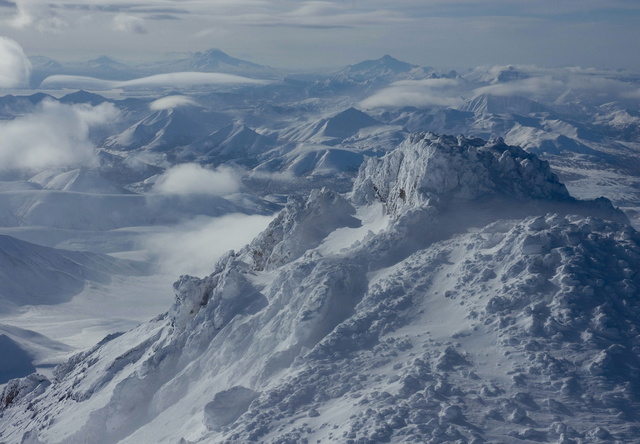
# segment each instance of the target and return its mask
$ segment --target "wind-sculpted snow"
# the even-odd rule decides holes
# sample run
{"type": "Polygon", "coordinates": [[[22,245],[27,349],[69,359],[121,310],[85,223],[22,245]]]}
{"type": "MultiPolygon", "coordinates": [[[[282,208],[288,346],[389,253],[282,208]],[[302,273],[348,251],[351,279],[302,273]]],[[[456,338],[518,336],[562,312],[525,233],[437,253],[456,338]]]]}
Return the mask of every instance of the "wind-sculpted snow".
{"type": "Polygon", "coordinates": [[[370,160],[361,170],[352,195],[346,197],[324,188],[305,198],[292,198],[274,222],[245,249],[225,255],[206,278],[184,276],[174,285],[177,300],[168,313],[127,333],[112,336],[57,368],[53,382],[39,375],[9,382],[0,400],[0,439],[6,442],[93,443],[199,442],[203,443],[406,442],[434,443],[533,442],[589,443],[607,440],[634,443],[639,433],[640,303],[640,236],[608,201],[584,202],[573,200],[545,163],[517,148],[498,142],[419,134],[380,160],[370,160]],[[376,215],[383,201],[388,216],[376,215]]]}
{"type": "Polygon", "coordinates": [[[471,201],[490,196],[501,195],[519,199],[539,199],[564,200],[570,198],[566,188],[551,171],[547,163],[517,147],[508,146],[500,139],[494,142],[486,142],[481,139],[467,139],[463,137],[439,136],[431,132],[412,136],[396,150],[382,159],[372,158],[362,167],[354,188],[354,200],[358,203],[371,202],[374,197],[387,203],[390,212],[399,212],[401,208],[432,204],[441,201],[447,202],[458,200],[471,201]]]}
{"type": "Polygon", "coordinates": [[[350,227],[354,228],[360,225],[360,221],[352,216],[356,210],[344,197],[326,188],[313,191],[307,200],[294,196],[289,199],[285,208],[261,235],[257,237],[248,247],[248,252],[244,253],[244,259],[250,262],[258,270],[272,269],[296,259],[306,251],[319,245],[326,236],[338,228],[345,227],[350,227]]]}

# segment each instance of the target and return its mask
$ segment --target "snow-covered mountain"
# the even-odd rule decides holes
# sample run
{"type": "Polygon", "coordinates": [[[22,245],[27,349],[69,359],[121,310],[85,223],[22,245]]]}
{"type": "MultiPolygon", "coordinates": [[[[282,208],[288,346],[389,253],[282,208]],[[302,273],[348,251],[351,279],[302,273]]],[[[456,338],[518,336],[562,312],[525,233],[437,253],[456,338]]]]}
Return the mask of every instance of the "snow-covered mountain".
{"type": "Polygon", "coordinates": [[[383,57],[373,60],[366,60],[356,64],[347,66],[338,75],[345,76],[354,80],[359,81],[373,80],[381,78],[386,78],[394,80],[398,80],[406,78],[425,78],[428,72],[432,72],[431,68],[425,68],[405,62],[399,60],[389,55],[384,55],[383,57]]]}
{"type": "Polygon", "coordinates": [[[43,56],[33,56],[28,58],[32,65],[32,71],[30,80],[30,84],[34,86],[39,85],[46,77],[54,75],[67,75],[86,76],[112,80],[126,80],[134,78],[138,75],[138,71],[135,67],[107,56],[101,56],[95,59],[80,61],[66,62],[62,62],[43,56]]]}
{"type": "Polygon", "coordinates": [[[2,314],[13,308],[26,305],[57,304],[68,300],[81,291],[87,282],[106,283],[113,274],[125,275],[138,275],[148,272],[146,264],[120,260],[109,256],[86,252],[69,251],[40,246],[19,240],[10,236],[0,235],[0,309],[2,314]]]}
{"type": "Polygon", "coordinates": [[[107,139],[105,146],[113,149],[126,150],[141,148],[146,150],[161,151],[172,150],[177,146],[184,146],[194,142],[210,133],[231,123],[230,117],[221,113],[211,112],[206,112],[194,106],[184,106],[180,107],[158,110],[153,112],[118,135],[112,136],[107,139]]]}
{"type": "Polygon", "coordinates": [[[344,196],[325,188],[304,197],[293,197],[267,229],[241,251],[227,253],[206,278],[183,276],[174,284],[176,302],[168,312],[128,333],[113,335],[56,368],[52,379],[36,374],[8,383],[1,397],[0,438],[6,442],[82,443],[197,442],[426,442],[636,442],[640,401],[637,373],[640,362],[638,289],[640,285],[640,235],[627,224],[629,220],[606,199],[583,201],[573,199],[546,162],[499,139],[491,141],[418,133],[380,159],[370,159],[361,167],[352,192],[344,196]]]}
{"type": "Polygon", "coordinates": [[[88,169],[75,169],[63,172],[52,170],[42,172],[32,177],[29,182],[36,184],[47,190],[69,191],[99,194],[121,194],[127,192],[117,185],[101,176],[97,171],[88,169]]]}
{"type": "Polygon", "coordinates": [[[247,126],[242,124],[230,124],[190,144],[179,156],[184,159],[196,159],[201,162],[216,164],[227,161],[250,166],[256,166],[259,162],[258,158],[263,156],[271,148],[275,146],[276,141],[267,136],[263,136],[247,126]]]}
{"type": "Polygon", "coordinates": [[[86,76],[109,80],[129,80],[137,77],[178,72],[210,72],[231,74],[262,78],[273,78],[281,75],[275,69],[233,57],[218,49],[210,49],[205,51],[185,54],[162,61],[138,64],[119,61],[107,56],[101,56],[95,59],[70,62],[60,62],[44,56],[37,56],[29,57],[32,67],[31,84],[35,86],[40,84],[46,77],[54,75],[63,75],[86,76]]]}
{"type": "Polygon", "coordinates": [[[233,57],[218,49],[211,49],[201,52],[196,52],[175,60],[153,63],[143,66],[143,69],[154,73],[187,71],[192,72],[214,72],[241,75],[252,77],[272,77],[277,75],[277,71],[271,68],[233,57]]]}
{"type": "Polygon", "coordinates": [[[526,98],[517,96],[498,96],[483,94],[468,101],[460,110],[481,114],[508,114],[527,115],[532,113],[536,113],[548,111],[544,106],[526,98]]]}
{"type": "Polygon", "coordinates": [[[364,112],[351,107],[332,116],[320,119],[303,126],[296,127],[291,131],[282,132],[282,136],[285,140],[320,142],[329,145],[334,145],[351,136],[355,135],[359,130],[381,124],[364,112]]]}

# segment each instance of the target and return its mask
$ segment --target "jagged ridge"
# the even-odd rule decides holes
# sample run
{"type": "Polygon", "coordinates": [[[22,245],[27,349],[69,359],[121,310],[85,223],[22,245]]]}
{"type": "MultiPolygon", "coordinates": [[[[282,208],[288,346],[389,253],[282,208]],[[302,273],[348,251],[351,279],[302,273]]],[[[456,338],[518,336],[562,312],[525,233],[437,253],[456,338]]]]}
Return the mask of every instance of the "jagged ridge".
{"type": "Polygon", "coordinates": [[[616,439],[627,443],[636,439],[640,394],[638,386],[640,306],[636,297],[640,282],[640,235],[627,225],[578,214],[598,209],[610,219],[623,219],[607,202],[583,203],[571,198],[546,164],[514,147],[497,142],[419,134],[381,160],[371,160],[361,169],[351,201],[326,189],[311,194],[308,199],[292,199],[271,226],[249,246],[220,260],[211,275],[203,279],[184,277],[175,285],[177,300],[170,313],[119,337],[112,337],[58,369],[53,383],[39,376],[12,382],[2,395],[2,439],[53,442],[81,442],[99,437],[100,442],[132,442],[188,439],[199,442],[302,442],[306,440],[357,442],[483,442],[488,440],[534,442],[616,439]],[[507,207],[475,218],[474,211],[483,206],[510,203],[521,198],[531,215],[507,207]],[[365,215],[375,213],[381,200],[388,211],[389,226],[370,224],[365,215]]]}

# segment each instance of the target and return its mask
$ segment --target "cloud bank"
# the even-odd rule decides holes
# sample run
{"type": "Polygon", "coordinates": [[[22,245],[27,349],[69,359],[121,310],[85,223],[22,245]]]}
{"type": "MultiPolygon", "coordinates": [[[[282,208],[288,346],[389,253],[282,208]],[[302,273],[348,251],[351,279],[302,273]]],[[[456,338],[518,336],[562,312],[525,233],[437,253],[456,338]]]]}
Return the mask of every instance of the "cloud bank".
{"type": "Polygon", "coordinates": [[[0,36],[0,88],[10,88],[26,86],[30,77],[31,65],[20,45],[12,39],[0,36]]]}
{"type": "MultiPolygon", "coordinates": [[[[469,94],[473,97],[485,94],[497,96],[523,96],[535,100],[563,103],[563,96],[580,97],[583,102],[600,104],[615,100],[633,98],[638,90],[638,84],[625,79],[623,74],[611,71],[581,68],[577,67],[554,69],[531,66],[515,66],[514,69],[528,77],[512,81],[497,83],[475,89],[469,94]]],[[[492,76],[495,76],[508,67],[498,66],[490,68],[482,68],[492,76]]]]}
{"type": "Polygon", "coordinates": [[[0,121],[0,170],[17,170],[36,171],[51,167],[93,165],[96,161],[93,144],[90,140],[90,130],[94,127],[111,123],[118,120],[120,113],[112,103],[104,103],[94,107],[86,104],[78,105],[68,105],[48,100],[42,103],[36,112],[8,121],[0,121]]]}
{"type": "Polygon", "coordinates": [[[240,182],[238,176],[231,168],[225,167],[220,167],[214,170],[207,169],[197,164],[180,164],[169,169],[158,178],[154,187],[155,192],[163,194],[177,194],[181,195],[198,194],[223,196],[237,192],[240,188],[240,182]]]}
{"type": "Polygon", "coordinates": [[[266,228],[273,218],[273,216],[231,214],[217,218],[200,217],[174,227],[168,228],[162,232],[149,235],[143,242],[143,247],[147,249],[151,258],[157,262],[162,272],[171,273],[176,276],[187,274],[199,276],[204,276],[210,274],[216,261],[226,252],[232,249],[237,250],[247,244],[258,234],[266,228]]]}
{"type": "Polygon", "coordinates": [[[459,87],[459,83],[456,79],[439,79],[409,80],[395,82],[388,88],[383,89],[372,96],[362,101],[359,105],[366,109],[385,107],[401,107],[408,106],[421,107],[434,106],[455,107],[463,103],[463,99],[457,95],[455,91],[459,87]]]}

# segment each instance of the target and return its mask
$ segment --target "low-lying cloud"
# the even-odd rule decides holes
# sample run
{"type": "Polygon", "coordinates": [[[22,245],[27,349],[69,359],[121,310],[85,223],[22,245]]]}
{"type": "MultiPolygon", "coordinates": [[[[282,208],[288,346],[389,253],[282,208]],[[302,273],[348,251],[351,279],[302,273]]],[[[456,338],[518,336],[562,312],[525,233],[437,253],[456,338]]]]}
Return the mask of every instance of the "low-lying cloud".
{"type": "Polygon", "coordinates": [[[578,96],[586,103],[602,104],[610,101],[633,97],[634,92],[638,90],[638,85],[625,80],[620,73],[575,67],[569,68],[554,69],[531,66],[517,66],[505,67],[499,66],[488,69],[487,72],[494,76],[509,68],[528,77],[511,81],[497,83],[475,89],[471,95],[475,97],[485,94],[499,96],[523,96],[535,100],[546,102],[563,101],[563,96],[568,95],[574,97],[578,96]]]}
{"type": "Polygon", "coordinates": [[[238,250],[248,243],[258,234],[266,228],[274,216],[232,214],[214,218],[202,216],[181,224],[147,236],[142,245],[149,253],[151,259],[158,263],[161,273],[171,273],[176,276],[184,274],[203,276],[210,274],[216,261],[225,253],[231,249],[238,250]]]}
{"type": "Polygon", "coordinates": [[[226,167],[220,167],[214,170],[207,169],[197,164],[179,164],[169,169],[157,179],[154,188],[155,192],[163,194],[173,194],[184,195],[197,194],[222,196],[231,194],[240,190],[240,180],[237,173],[233,169],[226,167]]]}
{"type": "Polygon", "coordinates": [[[76,89],[80,88],[89,90],[102,91],[117,89],[155,88],[182,88],[206,85],[259,85],[266,84],[266,81],[231,74],[217,73],[189,72],[178,72],[150,76],[124,81],[113,81],[84,76],[64,75],[56,75],[50,76],[43,80],[40,87],[46,89],[52,89],[67,88],[76,89]]]}
{"type": "Polygon", "coordinates": [[[45,100],[35,112],[9,121],[0,121],[0,170],[18,170],[35,171],[50,167],[93,165],[96,161],[94,144],[90,140],[90,130],[95,127],[115,122],[121,116],[118,110],[112,103],[104,103],[94,107],[86,104],[72,105],[63,104],[50,100],[45,100]]]}
{"type": "Polygon", "coordinates": [[[364,108],[369,109],[374,108],[414,106],[419,107],[436,106],[455,107],[463,103],[462,97],[458,96],[455,91],[459,87],[459,83],[456,79],[438,79],[408,80],[394,82],[391,86],[380,91],[359,103],[364,108]]]}
{"type": "Polygon", "coordinates": [[[188,106],[196,106],[198,105],[197,101],[193,98],[188,96],[178,95],[171,95],[156,100],[152,102],[149,106],[151,111],[159,111],[181,107],[188,106]]]}
{"type": "Polygon", "coordinates": [[[26,86],[30,77],[31,65],[20,45],[12,39],[0,36],[0,88],[10,88],[26,86]]]}

